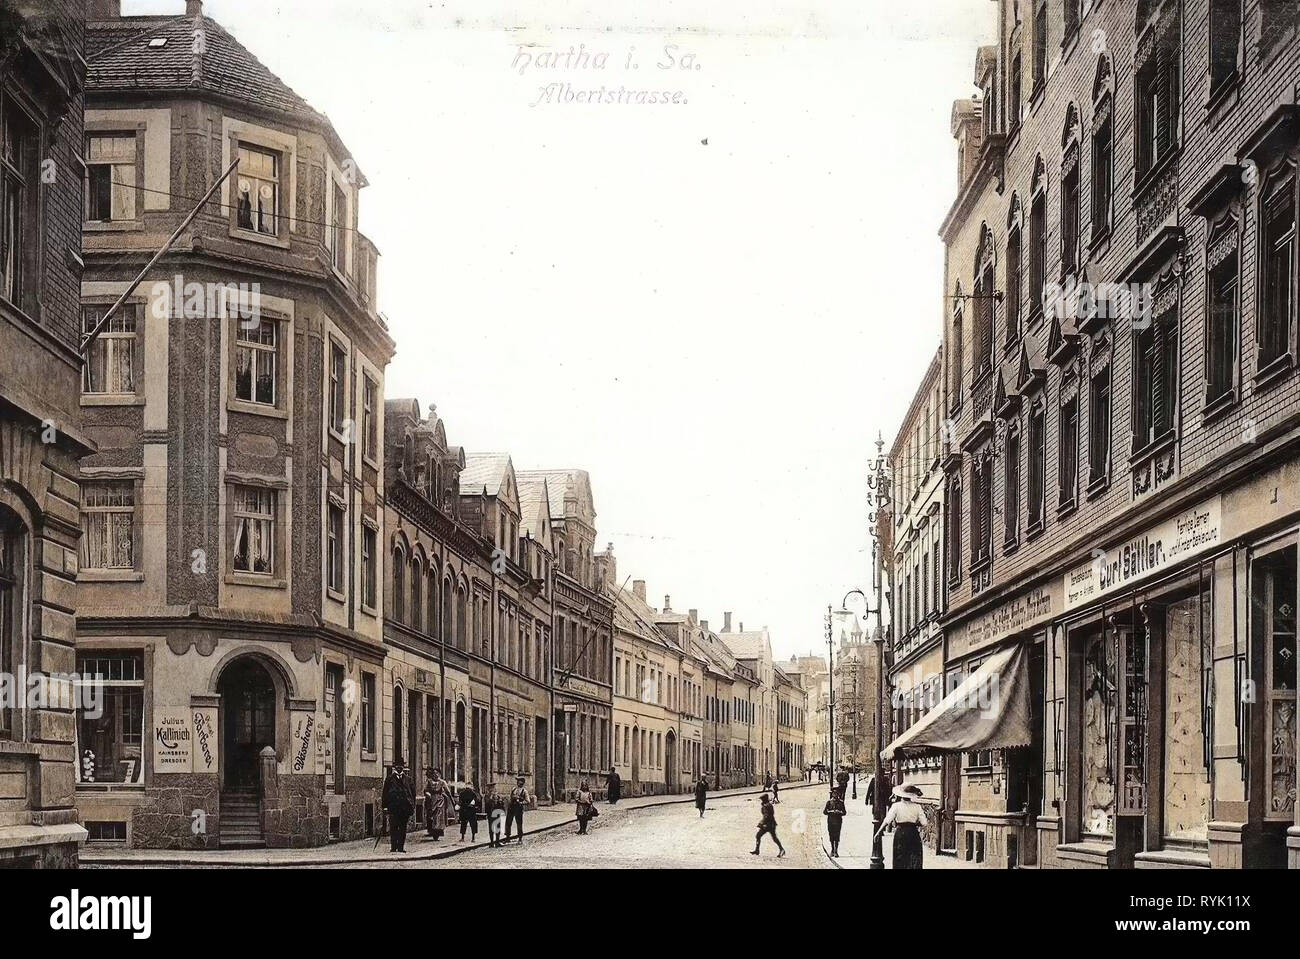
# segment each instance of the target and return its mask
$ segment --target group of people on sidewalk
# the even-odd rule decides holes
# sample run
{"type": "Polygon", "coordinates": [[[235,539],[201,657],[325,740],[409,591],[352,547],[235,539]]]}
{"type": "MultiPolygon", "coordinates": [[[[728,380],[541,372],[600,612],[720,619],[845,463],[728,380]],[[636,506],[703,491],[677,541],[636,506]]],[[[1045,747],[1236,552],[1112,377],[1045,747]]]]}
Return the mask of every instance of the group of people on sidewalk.
{"type": "MultiPolygon", "coordinates": [[[[894,788],[889,798],[889,808],[872,838],[873,845],[887,829],[894,832],[892,847],[892,869],[923,869],[923,847],[922,832],[928,821],[919,801],[923,794],[920,788],[913,784],[904,784],[894,788]]],[[[832,786],[830,796],[823,809],[826,819],[831,858],[838,858],[844,818],[848,812],[845,803],[845,785],[841,783],[837,786],[832,786]]],[[[875,781],[873,776],[866,788],[866,806],[872,809],[875,781]]]]}
{"type": "MultiPolygon", "coordinates": [[[[423,793],[426,836],[436,842],[444,835],[454,807],[462,843],[468,830],[471,842],[477,842],[478,821],[481,814],[487,822],[489,846],[498,847],[514,838],[522,845],[524,830],[524,809],[533,802],[523,775],[516,776],[516,783],[507,797],[499,794],[493,781],[487,784],[485,795],[480,795],[473,782],[466,781],[453,784],[442,777],[441,771],[435,767],[428,770],[423,793]]],[[[381,796],[381,805],[386,815],[390,837],[390,851],[404,854],[407,828],[415,809],[415,788],[400,756],[394,762],[385,781],[381,796]]]]}

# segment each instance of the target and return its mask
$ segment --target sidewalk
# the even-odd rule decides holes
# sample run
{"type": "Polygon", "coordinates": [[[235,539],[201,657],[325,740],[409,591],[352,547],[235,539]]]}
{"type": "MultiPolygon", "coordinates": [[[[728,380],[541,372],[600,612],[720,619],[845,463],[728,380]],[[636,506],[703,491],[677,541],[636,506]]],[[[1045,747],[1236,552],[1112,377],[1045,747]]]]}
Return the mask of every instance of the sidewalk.
{"type": "MultiPolygon", "coordinates": [[[[177,850],[132,849],[112,847],[83,847],[79,856],[80,865],[96,867],[125,866],[200,866],[292,867],[428,860],[442,859],[487,846],[487,825],[480,818],[477,843],[459,842],[459,825],[449,824],[443,837],[435,842],[426,836],[423,828],[408,830],[406,854],[390,853],[386,835],[377,845],[374,837],[306,849],[177,850]]],[[[567,801],[525,812],[525,837],[576,824],[573,802],[567,801]]],[[[596,804],[602,818],[620,817],[627,812],[650,807],[695,802],[692,793],[626,798],[611,806],[606,801],[596,804]]],[[[758,795],[765,791],[757,786],[708,792],[709,801],[734,796],[758,795]]],[[[781,792],[820,784],[796,783],[782,784],[781,792]]]]}
{"type": "MultiPolygon", "coordinates": [[[[843,822],[838,858],[831,858],[826,819],[821,816],[820,837],[824,854],[831,864],[842,869],[869,869],[872,843],[875,826],[864,800],[860,797],[856,802],[852,800],[846,802],[847,814],[843,822]]],[[[961,861],[955,857],[938,855],[928,845],[923,852],[923,869],[976,868],[975,864],[961,861]]],[[[881,845],[886,870],[891,868],[893,832],[886,832],[882,837],[881,845]]]]}

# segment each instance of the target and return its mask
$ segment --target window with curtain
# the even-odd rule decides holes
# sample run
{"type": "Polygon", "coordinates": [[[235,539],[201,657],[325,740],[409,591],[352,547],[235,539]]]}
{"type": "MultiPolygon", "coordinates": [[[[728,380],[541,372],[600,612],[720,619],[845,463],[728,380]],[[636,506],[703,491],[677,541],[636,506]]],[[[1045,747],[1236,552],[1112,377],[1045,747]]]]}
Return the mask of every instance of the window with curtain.
{"type": "Polygon", "coordinates": [[[135,505],[135,484],[133,480],[116,480],[112,481],[88,481],[82,483],[81,546],[81,567],[85,569],[133,569],[135,565],[134,537],[135,505]]]}
{"type": "Polygon", "coordinates": [[[236,571],[258,574],[272,575],[274,571],[274,548],[276,491],[258,487],[234,486],[232,492],[235,532],[233,554],[233,564],[236,571]]]}
{"type": "Polygon", "coordinates": [[[256,325],[240,321],[236,326],[235,371],[235,398],[241,401],[274,407],[277,401],[277,323],[268,319],[261,319],[256,325]]]}
{"type": "MultiPolygon", "coordinates": [[[[134,359],[137,336],[137,325],[143,309],[140,303],[126,303],[114,314],[92,345],[83,365],[82,392],[89,394],[135,394],[135,377],[134,359]]],[[[82,334],[88,334],[100,324],[110,304],[83,306],[82,311],[82,334]]]]}
{"type": "Polygon", "coordinates": [[[85,219],[92,222],[133,221],[137,216],[137,139],[134,133],[93,134],[88,138],[86,158],[87,173],[86,206],[85,219]]]}

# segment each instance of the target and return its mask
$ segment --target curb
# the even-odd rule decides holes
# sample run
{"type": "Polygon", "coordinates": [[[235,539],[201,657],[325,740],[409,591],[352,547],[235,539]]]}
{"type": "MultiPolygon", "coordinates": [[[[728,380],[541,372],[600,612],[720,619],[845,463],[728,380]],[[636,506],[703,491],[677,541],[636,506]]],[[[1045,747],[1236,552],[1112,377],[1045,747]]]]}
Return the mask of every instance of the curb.
{"type": "MultiPolygon", "coordinates": [[[[492,848],[485,844],[473,844],[449,847],[397,858],[391,853],[349,858],[306,858],[302,860],[224,861],[218,858],[211,858],[213,853],[219,854],[220,850],[197,852],[186,858],[170,858],[142,856],[82,859],[81,865],[92,868],[107,868],[127,866],[186,866],[244,868],[295,868],[395,862],[431,861],[449,858],[479,849],[492,848]]],[[[628,812],[694,802],[694,797],[673,794],[674,798],[665,798],[659,801],[624,807],[628,812]]],[[[523,836],[533,836],[578,823],[574,817],[526,831],[523,836]]],[[[740,792],[730,792],[720,798],[726,798],[761,795],[767,789],[757,788],[740,792]]],[[[804,782],[783,786],[782,791],[805,788],[825,784],[804,782]]]]}

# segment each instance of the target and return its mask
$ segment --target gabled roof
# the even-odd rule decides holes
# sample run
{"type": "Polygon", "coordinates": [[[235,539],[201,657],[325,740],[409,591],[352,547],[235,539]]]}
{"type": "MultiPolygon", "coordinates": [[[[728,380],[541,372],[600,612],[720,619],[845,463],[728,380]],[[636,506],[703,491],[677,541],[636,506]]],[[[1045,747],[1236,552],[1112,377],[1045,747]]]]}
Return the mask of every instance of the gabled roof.
{"type": "Polygon", "coordinates": [[[771,659],[770,643],[767,631],[765,629],[760,631],[738,632],[724,632],[719,636],[734,656],[741,659],[771,659]]]}
{"type": "Polygon", "coordinates": [[[542,542],[549,552],[551,548],[551,517],[547,480],[528,477],[517,473],[521,519],[520,532],[542,542]]]}
{"type": "Polygon", "coordinates": [[[678,648],[654,625],[656,612],[629,590],[616,589],[606,591],[613,594],[615,605],[615,623],[618,629],[636,635],[645,640],[667,648],[678,648]]]}
{"type": "Polygon", "coordinates": [[[555,519],[562,519],[566,518],[565,501],[570,498],[576,499],[579,518],[592,522],[596,516],[588,471],[580,469],[560,469],[558,470],[531,470],[519,471],[517,475],[521,479],[545,479],[547,484],[551,516],[555,519]]]}
{"type": "Polygon", "coordinates": [[[87,89],[91,94],[148,90],[172,90],[193,95],[207,93],[258,108],[274,110],[317,125],[334,139],[342,152],[347,152],[327,117],[315,110],[213,18],[140,16],[86,24],[87,89]],[[203,43],[195,44],[196,19],[201,24],[203,43]]]}
{"type": "Polygon", "coordinates": [[[512,470],[510,455],[506,453],[467,453],[465,457],[465,468],[461,471],[460,482],[462,492],[468,495],[477,495],[485,490],[487,495],[495,497],[500,494],[503,484],[507,484],[512,470]]]}

